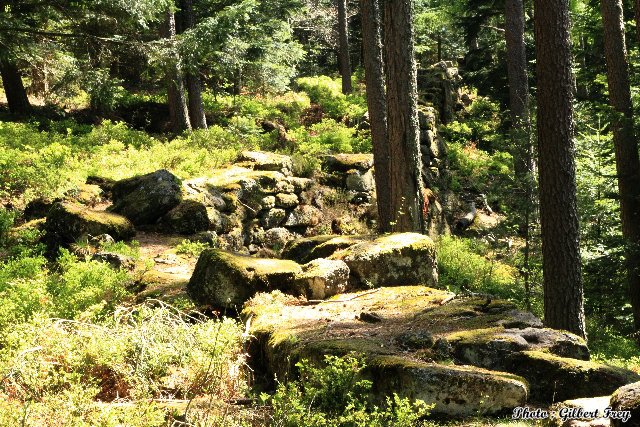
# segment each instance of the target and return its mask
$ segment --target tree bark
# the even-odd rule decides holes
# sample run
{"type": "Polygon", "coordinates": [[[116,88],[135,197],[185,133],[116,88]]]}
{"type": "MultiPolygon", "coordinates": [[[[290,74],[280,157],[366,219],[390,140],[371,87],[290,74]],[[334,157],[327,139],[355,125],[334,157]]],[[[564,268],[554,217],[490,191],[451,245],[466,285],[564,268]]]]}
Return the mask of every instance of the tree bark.
{"type": "MultiPolygon", "coordinates": [[[[202,83],[198,72],[195,67],[189,67],[185,74],[185,78],[188,95],[188,107],[190,120],[191,124],[194,129],[206,129],[207,127],[205,112],[202,99],[202,83]]],[[[193,8],[193,0],[181,0],[181,4],[183,20],[183,29],[186,30],[195,26],[195,20],[193,8]]]]}
{"type": "Polygon", "coordinates": [[[423,188],[421,176],[422,165],[419,144],[419,133],[417,103],[417,71],[414,55],[413,0],[386,0],[384,16],[387,100],[387,135],[389,150],[389,166],[390,202],[392,215],[391,230],[397,232],[413,231],[424,232],[423,204],[423,188]]]}
{"type": "Polygon", "coordinates": [[[571,52],[569,33],[569,0],[534,0],[535,14],[534,21],[537,63],[537,98],[538,102],[537,117],[538,134],[540,211],[542,231],[545,324],[553,328],[567,330],[585,338],[585,327],[577,207],[575,173],[575,155],[572,98],[573,86],[571,52]]]}
{"type": "Polygon", "coordinates": [[[605,56],[606,60],[610,104],[614,111],[612,125],[618,183],[620,198],[622,231],[626,247],[626,262],[628,286],[632,304],[636,331],[640,331],[640,257],[640,206],[640,162],[633,122],[633,114],[624,27],[623,6],[621,0],[601,0],[601,8],[603,20],[605,56]]]}
{"type": "MultiPolygon", "coordinates": [[[[188,109],[182,70],[178,54],[173,49],[166,67],[166,77],[168,92],[168,104],[172,129],[176,132],[181,132],[185,130],[191,130],[191,126],[188,109]]],[[[174,39],[176,35],[176,22],[174,13],[169,11],[161,28],[161,37],[168,39],[174,39]]]]}
{"type": "Polygon", "coordinates": [[[636,38],[638,43],[640,44],[640,0],[635,0],[634,3],[634,9],[636,32],[636,38]]]}
{"type": "Polygon", "coordinates": [[[387,122],[386,111],[387,107],[384,78],[380,15],[378,0],[361,0],[361,6],[363,41],[363,56],[365,71],[366,92],[373,149],[378,217],[378,227],[381,232],[390,232],[391,212],[389,170],[389,148],[387,140],[387,122]]]}
{"type": "Polygon", "coordinates": [[[27,95],[19,70],[16,65],[15,62],[7,58],[2,58],[0,61],[0,72],[4,89],[7,99],[9,110],[11,113],[20,115],[27,114],[32,110],[27,95]]]}
{"type": "Polygon", "coordinates": [[[342,79],[342,93],[347,94],[352,92],[351,75],[351,67],[349,49],[347,10],[347,0],[337,0],[338,6],[338,24],[339,46],[339,62],[340,72],[342,79]]]}

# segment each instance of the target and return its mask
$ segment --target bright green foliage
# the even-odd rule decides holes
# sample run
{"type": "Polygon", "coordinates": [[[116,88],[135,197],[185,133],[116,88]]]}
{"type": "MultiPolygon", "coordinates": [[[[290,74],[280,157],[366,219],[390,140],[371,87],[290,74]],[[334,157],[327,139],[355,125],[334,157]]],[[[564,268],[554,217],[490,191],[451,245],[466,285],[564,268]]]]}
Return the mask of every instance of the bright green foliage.
{"type": "Polygon", "coordinates": [[[298,149],[302,154],[314,156],[312,155],[331,153],[355,153],[370,152],[371,148],[370,138],[361,134],[354,129],[332,119],[325,119],[320,122],[312,125],[309,129],[301,128],[292,135],[299,145],[298,149]]]}
{"type": "Polygon", "coordinates": [[[442,236],[437,243],[437,254],[440,284],[452,290],[460,290],[493,294],[505,298],[516,298],[522,290],[514,288],[516,271],[510,266],[491,257],[487,246],[470,239],[464,239],[452,236],[442,236]]]}
{"type": "Polygon", "coordinates": [[[305,360],[297,364],[300,376],[299,380],[279,385],[275,395],[270,398],[273,408],[273,425],[284,427],[297,427],[301,426],[318,427],[381,427],[385,426],[404,427],[419,427],[421,418],[427,416],[432,407],[421,401],[412,402],[408,399],[398,397],[395,393],[393,398],[387,397],[385,405],[381,408],[372,403],[368,395],[372,387],[372,383],[361,376],[365,365],[363,361],[353,356],[338,357],[326,355],[324,367],[317,368],[305,360]]]}
{"type": "Polygon", "coordinates": [[[129,281],[128,272],[121,270],[114,270],[107,264],[95,261],[79,262],[77,258],[63,249],[58,260],[58,265],[61,271],[60,275],[51,277],[47,286],[53,305],[52,311],[56,316],[69,319],[79,316],[93,318],[111,312],[119,302],[123,300],[128,294],[126,287],[129,281]]]}
{"type": "Polygon", "coordinates": [[[201,252],[210,247],[211,246],[206,243],[188,240],[184,240],[179,244],[175,248],[177,254],[182,254],[186,255],[190,257],[197,258],[201,252]]]}
{"type": "Polygon", "coordinates": [[[351,122],[358,122],[362,120],[367,110],[366,98],[363,92],[356,91],[348,95],[344,95],[341,90],[341,81],[337,78],[334,79],[326,76],[317,76],[315,77],[305,77],[297,79],[296,84],[308,94],[312,102],[319,105],[326,114],[333,119],[351,122]]]}

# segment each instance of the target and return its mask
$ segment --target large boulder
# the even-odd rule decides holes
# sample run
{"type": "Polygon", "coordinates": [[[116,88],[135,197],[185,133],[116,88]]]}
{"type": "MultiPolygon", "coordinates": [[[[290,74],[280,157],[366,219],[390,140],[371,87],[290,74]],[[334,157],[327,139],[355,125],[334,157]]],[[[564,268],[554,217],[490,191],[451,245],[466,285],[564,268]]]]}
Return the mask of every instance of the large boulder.
{"type": "Polygon", "coordinates": [[[400,233],[382,236],[374,240],[355,244],[333,254],[330,258],[342,260],[348,265],[351,271],[354,286],[367,286],[371,287],[413,285],[426,285],[435,286],[438,282],[438,278],[435,245],[430,237],[416,233],[400,233]]]}
{"type": "MultiPolygon", "coordinates": [[[[513,306],[505,302],[495,305],[495,313],[487,315],[475,310],[478,300],[457,301],[450,292],[419,286],[384,288],[334,296],[323,302],[312,304],[301,304],[299,299],[276,292],[258,295],[245,304],[242,314],[243,319],[251,319],[250,334],[256,338],[250,345],[251,361],[279,379],[296,374],[295,364],[303,359],[315,364],[322,364],[325,355],[341,356],[356,353],[364,358],[367,366],[366,373],[373,382],[374,397],[383,399],[395,392],[402,396],[436,404],[433,413],[462,416],[506,412],[526,403],[528,386],[525,380],[514,375],[474,367],[454,365],[449,358],[444,365],[434,359],[434,355],[446,347],[445,335],[453,330],[463,330],[479,324],[493,325],[508,318],[513,306]],[[477,313],[474,318],[464,317],[465,313],[477,313]]],[[[439,360],[448,359],[445,352],[439,360]]]]}
{"type": "Polygon", "coordinates": [[[346,291],[348,286],[349,272],[349,267],[342,261],[335,261],[323,259],[316,259],[302,266],[302,272],[297,275],[296,280],[296,285],[299,289],[299,293],[310,299],[321,300],[346,291]]]}
{"type": "Polygon", "coordinates": [[[161,218],[159,225],[163,230],[168,232],[188,235],[209,230],[211,226],[219,230],[222,228],[222,219],[215,209],[210,211],[216,214],[210,219],[207,208],[203,203],[193,200],[184,200],[161,218]]]}
{"type": "Polygon", "coordinates": [[[238,254],[216,249],[208,249],[201,253],[192,276],[187,286],[188,293],[198,303],[217,307],[230,308],[239,306],[257,293],[279,289],[291,289],[297,274],[302,272],[300,265],[292,261],[286,260],[259,258],[238,254]]]}
{"type": "Polygon", "coordinates": [[[611,397],[610,404],[612,411],[618,411],[619,417],[611,418],[611,422],[614,427],[640,427],[640,382],[636,382],[622,387],[615,391],[611,397]],[[624,420],[628,415],[631,418],[624,420]]]}
{"type": "Polygon", "coordinates": [[[547,352],[539,351],[523,351],[514,353],[505,360],[505,369],[527,379],[531,385],[531,398],[537,401],[561,401],[570,399],[601,396],[612,393],[621,386],[640,380],[640,376],[628,370],[592,362],[557,356],[547,352]]]}
{"type": "Polygon", "coordinates": [[[55,203],[50,209],[45,223],[46,241],[50,249],[54,250],[58,247],[66,247],[80,240],[95,236],[107,234],[117,240],[128,240],[135,236],[136,232],[132,223],[126,218],[120,215],[102,211],[93,210],[81,205],[69,203],[55,203]]]}
{"type": "Polygon", "coordinates": [[[181,182],[176,176],[163,169],[152,173],[119,181],[114,184],[112,190],[113,205],[109,209],[113,212],[123,215],[136,225],[142,225],[155,224],[157,220],[167,213],[181,202],[182,198],[181,182]]]}
{"type": "Polygon", "coordinates": [[[392,356],[379,356],[372,360],[369,367],[375,386],[374,392],[381,396],[387,396],[397,393],[403,397],[435,404],[432,412],[452,416],[470,416],[498,414],[524,404],[528,396],[528,387],[525,380],[514,375],[465,366],[450,366],[411,360],[404,357],[392,356]]]}

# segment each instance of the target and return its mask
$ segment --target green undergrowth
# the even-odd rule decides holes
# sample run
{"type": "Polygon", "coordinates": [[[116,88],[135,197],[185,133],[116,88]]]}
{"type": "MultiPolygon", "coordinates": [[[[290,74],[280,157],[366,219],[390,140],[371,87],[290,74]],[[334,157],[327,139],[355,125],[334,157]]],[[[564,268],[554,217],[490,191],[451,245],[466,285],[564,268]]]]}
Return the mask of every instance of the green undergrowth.
{"type": "Polygon", "coordinates": [[[351,355],[345,357],[325,356],[325,366],[317,367],[306,361],[299,362],[296,366],[299,370],[299,379],[278,386],[276,393],[272,396],[263,395],[263,400],[273,406],[272,425],[284,427],[298,427],[302,425],[312,427],[380,427],[386,426],[405,427],[415,427],[427,425],[422,421],[433,407],[421,401],[412,402],[406,398],[400,398],[395,394],[380,405],[373,402],[369,396],[373,384],[361,376],[365,365],[363,361],[351,355]]]}

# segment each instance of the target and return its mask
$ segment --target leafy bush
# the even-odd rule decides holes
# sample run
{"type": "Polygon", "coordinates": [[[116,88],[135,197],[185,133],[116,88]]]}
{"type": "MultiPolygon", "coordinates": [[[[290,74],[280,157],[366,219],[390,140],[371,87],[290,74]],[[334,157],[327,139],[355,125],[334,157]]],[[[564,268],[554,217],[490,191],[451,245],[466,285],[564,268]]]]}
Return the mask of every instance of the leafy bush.
{"type": "Polygon", "coordinates": [[[381,408],[373,404],[368,395],[372,387],[372,383],[362,378],[362,371],[365,366],[361,360],[352,356],[338,357],[326,355],[325,360],[326,366],[318,369],[305,360],[296,365],[300,372],[300,379],[286,384],[280,384],[274,396],[270,399],[273,406],[273,425],[285,427],[298,427],[303,425],[311,427],[340,427],[344,426],[379,427],[387,426],[406,427],[418,426],[421,418],[426,417],[432,407],[421,401],[411,402],[407,399],[402,399],[394,394],[393,398],[387,398],[386,404],[381,408]]]}
{"type": "Polygon", "coordinates": [[[176,253],[181,254],[187,255],[187,256],[195,258],[199,256],[204,250],[210,247],[207,243],[200,242],[188,240],[184,240],[176,246],[176,253]]]}
{"type": "Polygon", "coordinates": [[[115,270],[105,263],[94,261],[79,261],[74,255],[63,249],[57,263],[62,273],[50,277],[48,288],[53,304],[52,312],[57,316],[68,319],[73,319],[80,316],[92,318],[112,311],[116,304],[122,301],[128,294],[126,287],[130,280],[127,272],[123,270],[115,270]]]}
{"type": "Polygon", "coordinates": [[[362,135],[356,130],[332,119],[323,119],[322,121],[313,125],[308,129],[301,128],[292,134],[298,145],[297,149],[300,154],[308,156],[317,156],[318,154],[337,153],[371,152],[371,140],[366,136],[362,135]]]}
{"type": "Polygon", "coordinates": [[[360,121],[364,116],[368,109],[365,95],[357,91],[348,95],[344,95],[341,90],[341,82],[339,78],[334,79],[328,76],[300,77],[296,82],[300,88],[308,94],[312,102],[319,105],[328,116],[336,120],[347,121],[360,121]]]}
{"type": "Polygon", "coordinates": [[[476,241],[450,236],[442,236],[437,243],[437,254],[440,283],[448,289],[456,291],[461,290],[492,294],[504,298],[520,298],[521,291],[514,286],[516,275],[515,269],[488,256],[488,249],[476,241]]]}

